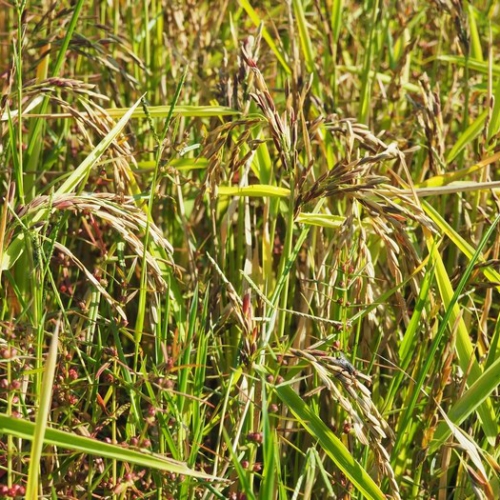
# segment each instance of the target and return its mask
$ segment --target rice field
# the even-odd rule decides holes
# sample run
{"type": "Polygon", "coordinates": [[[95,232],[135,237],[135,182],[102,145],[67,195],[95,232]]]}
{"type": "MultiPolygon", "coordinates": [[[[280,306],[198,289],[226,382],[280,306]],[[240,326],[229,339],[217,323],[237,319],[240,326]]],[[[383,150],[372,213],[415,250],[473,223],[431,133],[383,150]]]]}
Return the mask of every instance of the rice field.
{"type": "Polygon", "coordinates": [[[500,2],[494,1],[279,0],[49,2],[11,0],[0,7],[0,498],[53,499],[200,499],[263,500],[352,499],[493,500],[500,497],[499,467],[500,375],[500,199],[500,2]]]}

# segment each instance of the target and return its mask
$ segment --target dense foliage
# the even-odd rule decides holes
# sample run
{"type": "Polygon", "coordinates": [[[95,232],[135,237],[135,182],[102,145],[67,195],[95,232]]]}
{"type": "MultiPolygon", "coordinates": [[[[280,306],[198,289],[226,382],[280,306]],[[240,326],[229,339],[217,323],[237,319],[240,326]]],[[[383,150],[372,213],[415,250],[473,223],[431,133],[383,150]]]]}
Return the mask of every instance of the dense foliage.
{"type": "Polygon", "coordinates": [[[500,5],[497,1],[351,2],[341,0],[88,2],[14,2],[0,8],[2,97],[0,103],[0,497],[54,498],[406,499],[499,499],[499,384],[500,378],[498,183],[500,112],[500,5]]]}

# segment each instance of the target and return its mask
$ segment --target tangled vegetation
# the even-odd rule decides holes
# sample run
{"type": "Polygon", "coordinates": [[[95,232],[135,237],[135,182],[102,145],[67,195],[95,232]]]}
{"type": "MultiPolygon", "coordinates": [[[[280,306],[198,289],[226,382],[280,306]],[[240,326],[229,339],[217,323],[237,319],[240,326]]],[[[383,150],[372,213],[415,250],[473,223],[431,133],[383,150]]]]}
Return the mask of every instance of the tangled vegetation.
{"type": "Polygon", "coordinates": [[[11,0],[0,8],[2,93],[0,103],[0,497],[36,499],[325,499],[500,499],[499,458],[500,307],[498,163],[500,159],[500,4],[496,1],[358,2],[337,0],[117,2],[48,2],[11,0]]]}

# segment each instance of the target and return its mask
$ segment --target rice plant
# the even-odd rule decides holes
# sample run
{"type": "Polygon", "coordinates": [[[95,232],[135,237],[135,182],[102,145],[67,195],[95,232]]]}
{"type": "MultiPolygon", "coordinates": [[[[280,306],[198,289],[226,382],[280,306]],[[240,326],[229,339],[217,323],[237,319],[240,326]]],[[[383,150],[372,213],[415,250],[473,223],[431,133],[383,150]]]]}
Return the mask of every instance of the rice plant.
{"type": "Polygon", "coordinates": [[[499,499],[499,454],[500,313],[498,140],[500,129],[500,4],[494,1],[346,2],[342,0],[133,2],[48,2],[17,0],[0,8],[2,94],[0,100],[0,498],[53,499],[432,499],[499,499]]]}

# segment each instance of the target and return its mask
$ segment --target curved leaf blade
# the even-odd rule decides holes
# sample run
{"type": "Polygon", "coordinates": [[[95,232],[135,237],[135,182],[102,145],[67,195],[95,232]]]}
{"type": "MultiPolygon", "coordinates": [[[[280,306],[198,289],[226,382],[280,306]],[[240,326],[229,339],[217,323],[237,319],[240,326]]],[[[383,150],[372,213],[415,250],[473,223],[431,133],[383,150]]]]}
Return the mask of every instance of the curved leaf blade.
{"type": "Polygon", "coordinates": [[[357,462],[344,445],[316,414],[313,412],[295,392],[290,385],[279,385],[275,389],[279,397],[288,407],[291,412],[308,433],[319,441],[322,448],[356,487],[368,498],[375,500],[382,500],[386,498],[378,486],[363,467],[357,462]]]}
{"type": "MultiPolygon", "coordinates": [[[[125,462],[138,465],[143,467],[182,474],[205,480],[223,480],[199,471],[192,470],[183,463],[155,454],[121,447],[64,431],[48,428],[45,433],[44,444],[51,445],[78,452],[125,462]]],[[[33,441],[35,434],[35,423],[25,420],[11,417],[0,413],[0,434],[5,433],[23,439],[33,441]]]]}

